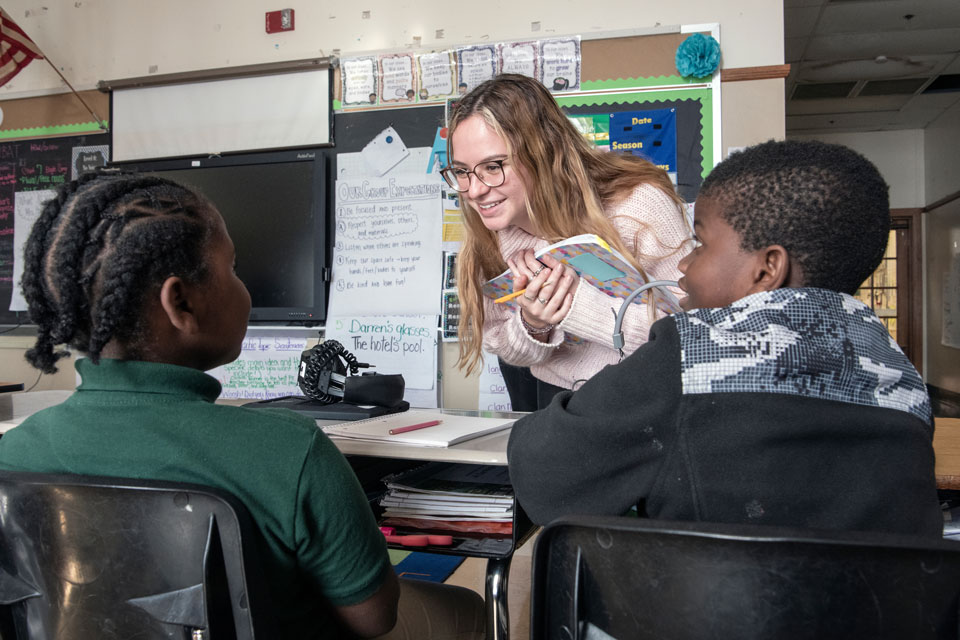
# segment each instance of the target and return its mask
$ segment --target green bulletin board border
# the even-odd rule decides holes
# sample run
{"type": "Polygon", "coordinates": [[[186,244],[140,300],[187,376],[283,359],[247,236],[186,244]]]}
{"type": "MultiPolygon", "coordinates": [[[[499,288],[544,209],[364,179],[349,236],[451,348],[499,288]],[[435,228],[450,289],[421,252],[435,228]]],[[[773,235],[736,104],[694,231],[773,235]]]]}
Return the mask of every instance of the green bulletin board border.
{"type": "MultiPolygon", "coordinates": [[[[0,131],[0,140],[37,138],[87,134],[92,135],[108,132],[101,129],[98,123],[93,122],[64,125],[55,125],[39,127],[6,130],[0,131]]],[[[109,127],[109,122],[104,120],[104,124],[109,127]]]]}
{"type": "MultiPolygon", "coordinates": [[[[701,167],[701,178],[705,178],[714,166],[713,129],[713,97],[711,89],[700,86],[695,88],[675,88],[656,90],[614,92],[606,93],[566,95],[558,93],[554,96],[559,105],[571,107],[610,105],[614,104],[665,101],[690,100],[698,101],[700,105],[701,167]]],[[[638,79],[619,79],[611,81],[591,82],[582,82],[582,89],[586,91],[611,91],[617,89],[631,89],[640,88],[637,82],[641,80],[650,80],[650,87],[662,86],[665,81],[673,78],[661,76],[656,78],[638,79]]]]}

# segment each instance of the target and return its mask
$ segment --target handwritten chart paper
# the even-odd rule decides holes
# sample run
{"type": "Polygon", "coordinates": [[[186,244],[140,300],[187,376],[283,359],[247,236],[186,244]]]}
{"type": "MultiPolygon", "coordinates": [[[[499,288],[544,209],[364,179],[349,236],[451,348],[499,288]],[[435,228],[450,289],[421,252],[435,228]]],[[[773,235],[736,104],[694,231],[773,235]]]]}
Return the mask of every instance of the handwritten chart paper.
{"type": "Polygon", "coordinates": [[[304,336],[285,334],[278,332],[251,332],[244,338],[241,354],[236,361],[207,372],[221,382],[223,389],[220,398],[261,400],[291,395],[303,395],[297,384],[297,375],[302,351],[306,350],[308,341],[315,343],[317,339],[304,336]]]}
{"type": "Polygon", "coordinates": [[[361,362],[365,362],[375,366],[371,371],[386,374],[402,373],[406,388],[421,389],[433,389],[436,383],[437,349],[437,316],[392,316],[381,316],[338,318],[328,322],[325,335],[329,339],[337,340],[361,362]]]}
{"type": "Polygon", "coordinates": [[[509,395],[499,367],[499,362],[497,356],[483,351],[483,365],[480,372],[479,381],[478,410],[512,411],[509,395]]]}
{"type": "Polygon", "coordinates": [[[43,206],[47,201],[55,196],[55,190],[39,190],[35,191],[15,192],[14,235],[13,239],[14,249],[13,287],[9,311],[27,311],[27,305],[22,293],[20,283],[23,273],[23,249],[34,223],[42,212],[43,206]]]}
{"type": "Polygon", "coordinates": [[[388,312],[399,315],[440,315],[441,253],[441,186],[439,176],[422,174],[389,176],[382,178],[338,179],[336,185],[336,241],[334,249],[332,285],[329,305],[331,318],[378,315],[388,312]]]}

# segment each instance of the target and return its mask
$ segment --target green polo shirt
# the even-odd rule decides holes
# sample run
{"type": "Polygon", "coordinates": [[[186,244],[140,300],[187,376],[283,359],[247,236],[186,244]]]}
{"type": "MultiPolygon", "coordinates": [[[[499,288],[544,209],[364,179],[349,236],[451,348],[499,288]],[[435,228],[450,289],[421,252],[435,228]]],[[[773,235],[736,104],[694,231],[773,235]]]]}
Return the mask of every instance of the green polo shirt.
{"type": "Polygon", "coordinates": [[[267,580],[282,627],[278,637],[309,638],[329,630],[329,620],[320,596],[336,606],[360,603],[376,591],[391,568],[384,541],[357,480],[343,456],[310,419],[282,409],[253,409],[213,404],[222,389],[217,380],[197,370],[166,364],[102,359],[98,366],[84,358],[75,363],[83,383],[64,403],[36,413],[0,439],[0,469],[74,473],[195,483],[225,489],[246,504],[266,543],[261,555],[267,580]]]}

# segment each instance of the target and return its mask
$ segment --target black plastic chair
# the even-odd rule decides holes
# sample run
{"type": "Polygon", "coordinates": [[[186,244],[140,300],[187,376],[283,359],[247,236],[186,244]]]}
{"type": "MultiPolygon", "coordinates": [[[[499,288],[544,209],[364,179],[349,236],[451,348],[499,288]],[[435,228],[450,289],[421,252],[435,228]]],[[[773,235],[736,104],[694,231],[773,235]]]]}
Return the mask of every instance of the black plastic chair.
{"type": "Polygon", "coordinates": [[[0,471],[0,636],[7,639],[82,640],[191,638],[250,640],[268,638],[273,625],[266,593],[261,593],[255,531],[245,507],[227,493],[198,485],[87,476],[0,471]]]}
{"type": "Polygon", "coordinates": [[[602,638],[738,639],[923,638],[957,638],[960,585],[960,543],[896,535],[836,533],[767,527],[665,522],[634,518],[600,518],[579,517],[554,521],[542,531],[534,551],[531,612],[531,638],[572,640],[602,638]]]}

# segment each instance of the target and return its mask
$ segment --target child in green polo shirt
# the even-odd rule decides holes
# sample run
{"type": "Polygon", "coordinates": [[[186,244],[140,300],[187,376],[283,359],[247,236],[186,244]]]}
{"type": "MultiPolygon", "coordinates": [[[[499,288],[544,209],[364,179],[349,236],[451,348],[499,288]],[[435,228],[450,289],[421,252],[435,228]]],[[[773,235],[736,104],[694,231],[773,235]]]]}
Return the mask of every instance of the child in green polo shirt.
{"type": "Polygon", "coordinates": [[[388,638],[467,637],[483,637],[483,601],[475,592],[460,588],[405,581],[401,590],[367,500],[346,460],[311,419],[283,410],[252,409],[214,404],[222,387],[203,371],[233,361],[240,353],[250,309],[250,295],[235,273],[234,246],[216,206],[197,193],[166,179],[132,174],[94,174],[64,186],[45,206],[26,242],[23,292],[37,330],[37,342],[26,358],[42,372],[54,372],[64,344],[88,355],[76,363],[82,382],[74,394],[62,404],[34,414],[0,440],[0,469],[134,477],[214,486],[232,493],[247,506],[259,530],[265,577],[277,608],[279,638],[331,637],[331,630],[366,637],[390,632],[388,638]]]}

